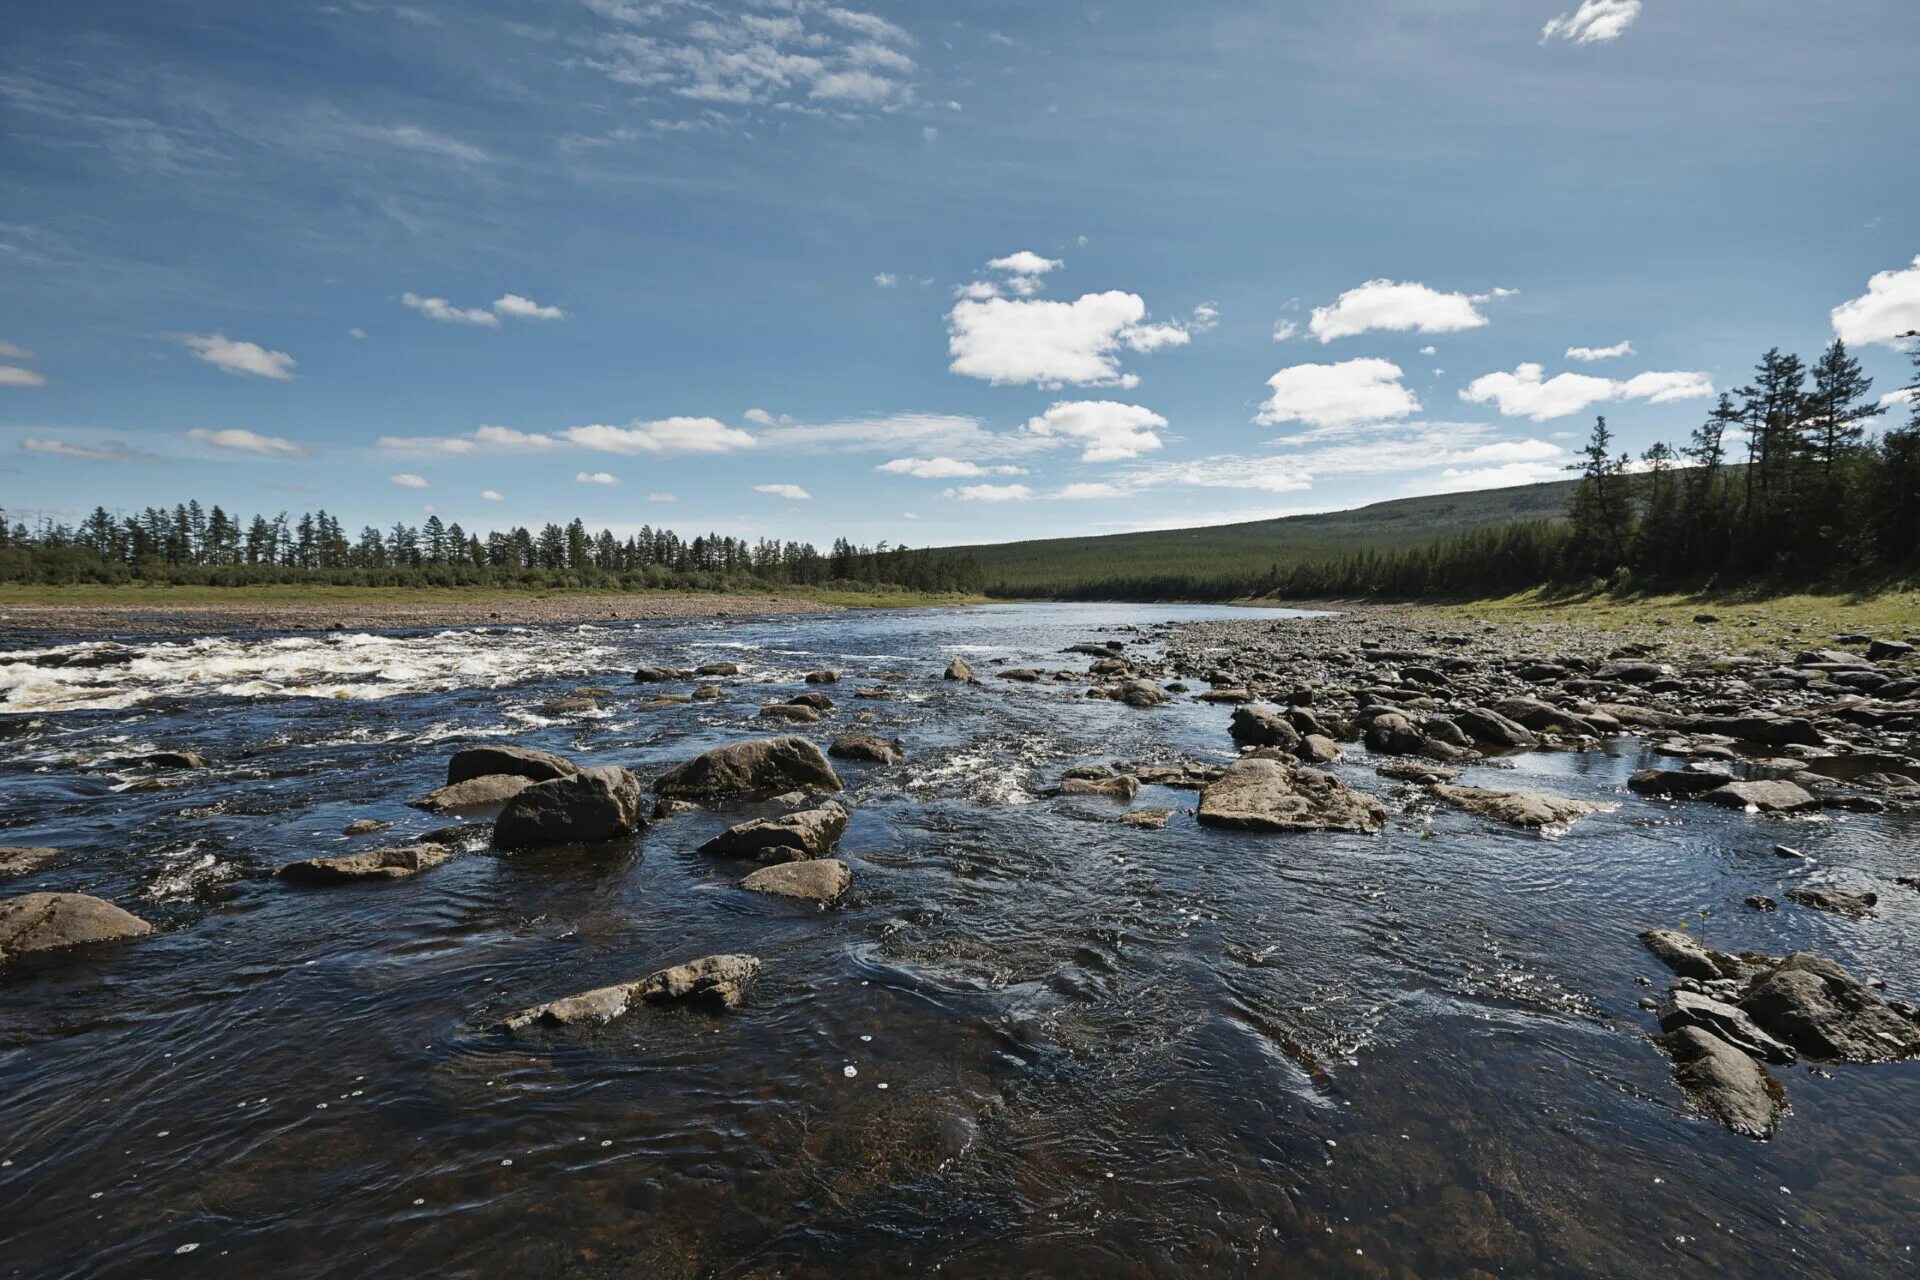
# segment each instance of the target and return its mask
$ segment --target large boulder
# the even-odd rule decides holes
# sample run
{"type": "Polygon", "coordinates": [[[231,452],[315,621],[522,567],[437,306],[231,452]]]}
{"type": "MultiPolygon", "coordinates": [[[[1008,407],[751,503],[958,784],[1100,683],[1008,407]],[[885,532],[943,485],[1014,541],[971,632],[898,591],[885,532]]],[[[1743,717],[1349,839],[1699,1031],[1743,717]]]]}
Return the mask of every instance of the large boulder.
{"type": "Polygon", "coordinates": [[[712,955],[656,972],[636,981],[604,987],[523,1010],[505,1019],[501,1026],[508,1031],[604,1024],[624,1015],[635,1003],[703,1003],[730,1009],[737,1006],[762,964],[757,957],[741,954],[712,955]]]}
{"type": "Polygon", "coordinates": [[[1736,1132],[1755,1138],[1771,1137],[1787,1104],[1780,1084],[1748,1054],[1696,1026],[1687,1025],[1662,1038],[1673,1059],[1675,1078],[1685,1093],[1703,1111],[1736,1132]]]}
{"type": "Polygon", "coordinates": [[[775,817],[755,819],[735,825],[700,846],[700,852],[716,856],[752,858],[765,862],[800,861],[824,857],[832,851],[848,825],[848,813],[838,805],[832,803],[775,817]]]}
{"type": "Polygon", "coordinates": [[[383,880],[407,878],[445,862],[455,856],[455,849],[435,843],[416,843],[358,852],[354,854],[312,858],[294,862],[280,867],[278,874],[284,879],[311,884],[333,884],[367,880],[383,880]]]}
{"type": "Polygon", "coordinates": [[[51,892],[38,892],[0,900],[0,959],[10,956],[109,942],[145,935],[154,931],[154,926],[108,901],[87,894],[51,892]]]}
{"type": "Polygon", "coordinates": [[[1425,738],[1406,716],[1396,711],[1389,711],[1374,716],[1368,724],[1363,735],[1365,744],[1370,751],[1389,754],[1410,755],[1419,753],[1426,744],[1425,738]]]}
{"type": "Polygon", "coordinates": [[[1332,830],[1373,833],[1383,828],[1388,816],[1385,806],[1373,798],[1354,791],[1330,773],[1268,759],[1244,758],[1228,766],[1220,778],[1202,790],[1198,812],[1198,822],[1207,826],[1265,832],[1332,830]]]}
{"type": "Polygon", "coordinates": [[[449,761],[447,783],[451,786],[472,779],[488,776],[516,776],[535,781],[571,776],[580,771],[578,766],[561,756],[529,748],[507,745],[489,745],[459,750],[449,761]]]}
{"type": "Polygon", "coordinates": [[[615,766],[598,766],[570,776],[529,785],[509,802],[495,823],[494,843],[505,850],[551,845],[605,842],[633,835],[645,826],[640,781],[628,770],[615,766]]]}
{"type": "Polygon", "coordinates": [[[1920,1026],[1834,961],[1797,951],[1749,987],[1739,1005],[1760,1027],[1812,1058],[1849,1062],[1872,1062],[1909,1058],[1920,1052],[1920,1026]]]}
{"type": "Polygon", "coordinates": [[[1297,750],[1301,741],[1301,733],[1284,713],[1268,707],[1242,706],[1232,712],[1229,724],[1229,732],[1233,742],[1242,747],[1277,747],[1290,752],[1297,750]]]}
{"type": "Polygon", "coordinates": [[[505,805],[522,791],[534,784],[533,780],[522,775],[500,774],[470,778],[435,790],[410,803],[414,807],[438,813],[489,808],[505,805]]]}
{"type": "Polygon", "coordinates": [[[1523,792],[1501,792],[1481,788],[1440,784],[1431,788],[1434,795],[1453,807],[1516,826],[1533,829],[1564,825],[1603,808],[1598,804],[1541,793],[1523,792]]]}
{"type": "Polygon", "coordinates": [[[1563,708],[1537,699],[1514,697],[1498,701],[1493,709],[1496,713],[1533,731],[1597,735],[1602,731],[1588,718],[1563,708]]]}
{"type": "Polygon", "coordinates": [[[740,881],[740,887],[754,892],[815,902],[825,906],[838,899],[851,885],[852,873],[845,863],[836,859],[821,859],[783,863],[760,868],[740,881]]]}
{"type": "Polygon", "coordinates": [[[1667,1001],[1659,1006],[1656,1015],[1663,1032],[1674,1033],[1684,1026],[1698,1027],[1756,1058],[1778,1064],[1790,1064],[1797,1060],[1797,1052],[1759,1027],[1743,1009],[1708,995],[1677,986],[1671,991],[1667,1001]]]}
{"type": "Polygon", "coordinates": [[[1725,807],[1739,810],[1766,813],[1790,813],[1820,808],[1819,800],[1794,782],[1783,779],[1766,779],[1731,782],[1705,793],[1703,797],[1706,801],[1725,807]]]}
{"type": "Polygon", "coordinates": [[[789,736],[748,741],[712,749],[667,771],[653,783],[653,791],[662,796],[710,802],[773,795],[795,790],[837,792],[844,788],[840,779],[817,746],[803,738],[789,736]]]}

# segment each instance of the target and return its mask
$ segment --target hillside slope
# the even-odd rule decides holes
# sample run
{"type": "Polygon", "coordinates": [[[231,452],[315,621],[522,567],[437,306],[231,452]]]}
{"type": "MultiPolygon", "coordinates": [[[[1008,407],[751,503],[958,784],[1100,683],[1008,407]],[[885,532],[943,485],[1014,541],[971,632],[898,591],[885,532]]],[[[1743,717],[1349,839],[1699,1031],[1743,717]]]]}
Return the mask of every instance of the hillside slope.
{"type": "Polygon", "coordinates": [[[1460,532],[1528,520],[1562,517],[1578,481],[1569,480],[1500,489],[1392,500],[1349,510],[1209,527],[1029,541],[954,548],[973,555],[981,566],[990,591],[999,595],[1084,594],[1100,583],[1127,584],[1115,597],[1189,594],[1180,584],[1249,582],[1273,568],[1318,562],[1365,550],[1390,550],[1427,543],[1460,532]]]}

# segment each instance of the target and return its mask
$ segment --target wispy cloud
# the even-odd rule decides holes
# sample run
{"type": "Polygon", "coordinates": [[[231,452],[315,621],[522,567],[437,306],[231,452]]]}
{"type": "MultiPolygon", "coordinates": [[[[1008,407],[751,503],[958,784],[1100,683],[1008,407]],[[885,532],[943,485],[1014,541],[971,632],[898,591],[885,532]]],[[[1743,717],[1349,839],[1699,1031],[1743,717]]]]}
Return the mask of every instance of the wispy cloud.
{"type": "Polygon", "coordinates": [[[223,333],[181,335],[180,340],[200,360],[230,374],[288,381],[295,378],[296,360],[285,352],[267,349],[253,342],[228,339],[223,333]]]}
{"type": "Polygon", "coordinates": [[[20,441],[20,448],[26,452],[88,462],[154,464],[164,461],[159,456],[123,443],[110,441],[97,444],[83,444],[52,438],[27,437],[20,441]]]}
{"type": "Polygon", "coordinates": [[[307,449],[285,438],[260,434],[244,428],[210,429],[194,428],[186,433],[187,438],[215,449],[258,457],[298,459],[309,456],[307,449]]]}

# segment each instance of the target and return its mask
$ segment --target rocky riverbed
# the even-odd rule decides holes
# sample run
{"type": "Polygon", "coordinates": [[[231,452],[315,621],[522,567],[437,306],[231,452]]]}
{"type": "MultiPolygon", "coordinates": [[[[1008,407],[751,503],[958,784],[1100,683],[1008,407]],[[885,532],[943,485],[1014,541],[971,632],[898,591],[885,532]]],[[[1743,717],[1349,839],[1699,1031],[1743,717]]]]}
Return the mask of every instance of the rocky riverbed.
{"type": "Polygon", "coordinates": [[[7,804],[0,833],[0,1194],[23,1206],[0,1234],[17,1273],[163,1274],[218,1265],[279,1274],[398,1274],[891,1275],[938,1266],[977,1275],[1846,1275],[1903,1273],[1920,1213],[1920,957],[1920,672],[1908,634],[1767,637],[1709,620],[1615,632],[1484,624],[1408,609],[1318,613],[1108,606],[1024,606],[855,617],[161,641],[20,640],[0,654],[7,804]]]}

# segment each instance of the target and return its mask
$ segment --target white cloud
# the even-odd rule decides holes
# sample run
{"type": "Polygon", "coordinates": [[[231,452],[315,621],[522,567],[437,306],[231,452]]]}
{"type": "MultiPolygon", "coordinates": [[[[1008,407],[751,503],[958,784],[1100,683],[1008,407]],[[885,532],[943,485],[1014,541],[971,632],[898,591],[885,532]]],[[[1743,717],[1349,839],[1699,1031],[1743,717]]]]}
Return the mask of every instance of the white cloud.
{"type": "Polygon", "coordinates": [[[496,490],[488,489],[481,492],[480,497],[484,500],[490,502],[500,502],[505,500],[505,495],[496,490]]]}
{"type": "Polygon", "coordinates": [[[782,423],[759,433],[760,446],[770,450],[804,453],[884,451],[888,453],[934,455],[966,460],[1017,455],[1051,448],[1055,442],[1019,433],[997,434],[986,429],[978,418],[959,415],[912,413],[811,424],[782,423]]]}
{"type": "Polygon", "coordinates": [[[1273,393],[1261,407],[1254,421],[1268,425],[1297,421],[1320,427],[1338,427],[1356,423],[1404,418],[1420,410],[1418,398],[1401,384],[1402,370],[1390,361],[1377,358],[1362,358],[1331,364],[1301,364],[1279,371],[1267,381],[1273,393]]]}
{"type": "Polygon", "coordinates": [[[13,366],[0,365],[0,386],[23,387],[37,387],[46,385],[45,377],[32,370],[13,366]]]}
{"type": "Polygon", "coordinates": [[[1920,389],[1909,387],[1895,390],[1887,393],[1881,397],[1878,402],[1882,406],[1890,408],[1905,404],[1920,402],[1920,389]]]}
{"type": "Polygon", "coordinates": [[[1023,474],[1025,469],[1012,466],[983,466],[978,463],[941,456],[928,458],[901,458],[877,465],[875,470],[883,473],[905,475],[926,479],[943,479],[977,477],[992,474],[1023,474]]]}
{"type": "Polygon", "coordinates": [[[1278,343],[1287,342],[1299,333],[1299,324],[1291,319],[1281,319],[1275,323],[1272,337],[1274,342],[1278,343]]]}
{"type": "Polygon", "coordinates": [[[552,436],[541,433],[531,433],[496,425],[482,425],[469,434],[443,437],[380,437],[377,443],[379,448],[390,452],[470,456],[485,452],[545,452],[558,447],[560,442],[552,436]]]}
{"type": "Polygon", "coordinates": [[[1437,353],[1437,348],[1432,345],[1427,345],[1419,349],[1419,354],[1431,357],[1437,353]]]}
{"type": "Polygon", "coordinates": [[[590,473],[582,470],[575,477],[576,483],[606,486],[617,486],[620,482],[619,478],[611,473],[603,471],[590,473]]]}
{"type": "Polygon", "coordinates": [[[1571,347],[1565,352],[1566,358],[1584,362],[1592,362],[1617,358],[1637,354],[1631,341],[1622,341],[1614,345],[1606,347],[1571,347]]]}
{"type": "Polygon", "coordinates": [[[231,374],[262,377],[282,381],[291,380],[296,376],[293,371],[297,362],[285,352],[269,350],[251,342],[232,340],[217,332],[210,334],[185,334],[179,339],[202,361],[231,374]]]}
{"type": "Polygon", "coordinates": [[[1029,420],[1026,428],[1035,435],[1064,437],[1083,446],[1082,461],[1099,462],[1129,459],[1160,449],[1163,443],[1154,432],[1167,426],[1166,419],[1144,407],[1111,401],[1056,402],[1042,414],[1029,420]]]}
{"type": "Polygon", "coordinates": [[[742,415],[744,420],[758,425],[769,426],[775,425],[775,418],[765,410],[757,408],[751,408],[742,415]]]}
{"type": "Polygon", "coordinates": [[[348,335],[355,340],[363,340],[368,336],[364,329],[357,327],[353,327],[348,330],[348,335]]]}
{"type": "Polygon", "coordinates": [[[771,495],[794,501],[807,501],[813,497],[807,490],[798,485],[787,483],[756,484],[753,489],[757,492],[771,495]]]}
{"type": "Polygon", "coordinates": [[[500,323],[499,317],[485,308],[461,308],[450,303],[443,297],[425,297],[409,291],[403,293],[401,300],[404,305],[435,321],[484,327],[498,327],[500,323]]]}
{"type": "Polygon", "coordinates": [[[659,503],[672,503],[677,502],[677,496],[669,492],[654,492],[647,495],[647,501],[659,503]]]}
{"type": "Polygon", "coordinates": [[[1022,250],[1003,257],[990,260],[987,264],[988,269],[1004,272],[1012,276],[1033,277],[1042,276],[1065,265],[1062,260],[1050,259],[1032,251],[1022,250]]]}
{"type": "Polygon", "coordinates": [[[1146,307],[1139,295],[1118,291],[1084,295],[1072,302],[991,298],[959,300],[949,314],[950,371],[1001,385],[1028,383],[1050,388],[1068,384],[1136,386],[1137,376],[1120,372],[1118,357],[1123,347],[1140,353],[1187,343],[1190,337],[1183,325],[1146,323],[1146,307]]]}
{"type": "Polygon", "coordinates": [[[1713,395],[1714,385],[1705,373],[1681,371],[1641,373],[1625,381],[1567,372],[1545,380],[1540,364],[1524,363],[1511,372],[1495,372],[1475,379],[1458,394],[1469,403],[1496,403],[1502,416],[1525,416],[1536,422],[1572,415],[1597,403],[1638,400],[1659,404],[1713,395]]]}
{"type": "Polygon", "coordinates": [[[67,458],[75,460],[114,463],[133,463],[150,464],[162,461],[158,456],[119,442],[107,442],[97,445],[79,444],[61,440],[28,437],[19,442],[23,451],[67,458]]]}
{"type": "Polygon", "coordinates": [[[1103,482],[1080,482],[1065,485],[1048,496],[1058,500],[1096,500],[1124,496],[1126,491],[1117,485],[1103,482]]]}
{"type": "Polygon", "coordinates": [[[428,482],[424,477],[413,473],[397,473],[390,476],[391,483],[403,487],[417,489],[424,489],[429,487],[428,482]]]}
{"type": "Polygon", "coordinates": [[[717,454],[755,447],[755,436],[709,417],[672,417],[655,421],[636,421],[628,426],[590,425],[569,428],[559,434],[568,442],[591,450],[619,454],[717,454]]]}
{"type": "Polygon", "coordinates": [[[244,429],[212,429],[194,428],[185,433],[188,438],[217,449],[263,457],[304,458],[308,456],[308,450],[287,439],[260,434],[244,429]]]}
{"type": "Polygon", "coordinates": [[[1407,487],[1425,493],[1459,492],[1526,485],[1567,478],[1564,463],[1514,462],[1479,468],[1445,468],[1438,479],[1411,482],[1407,487]]]}
{"type": "Polygon", "coordinates": [[[1025,484],[1015,483],[1004,485],[980,484],[945,490],[945,496],[957,498],[961,500],[994,503],[1030,500],[1033,491],[1025,484]]]}
{"type": "Polygon", "coordinates": [[[1546,23],[1541,32],[1542,43],[1557,37],[1580,44],[1607,42],[1618,38],[1640,15],[1643,0],[1583,0],[1575,11],[1558,16],[1546,23]]]}
{"type": "Polygon", "coordinates": [[[0,358],[23,360],[30,360],[34,358],[33,353],[5,340],[0,340],[0,358]]]}
{"type": "Polygon", "coordinates": [[[882,272],[874,274],[873,281],[878,288],[891,289],[897,287],[897,277],[894,273],[882,272]]]}
{"type": "Polygon", "coordinates": [[[543,321],[565,319],[565,313],[560,307],[540,304],[529,298],[511,293],[506,293],[492,303],[492,310],[498,315],[505,318],[543,321]]]}
{"type": "Polygon", "coordinates": [[[1421,283],[1374,279],[1341,294],[1332,306],[1313,308],[1308,328],[1323,343],[1376,330],[1433,334],[1457,332],[1485,326],[1488,322],[1477,306],[1493,297],[1505,296],[1512,291],[1498,290],[1484,296],[1441,292],[1421,283]]]}
{"type": "Polygon", "coordinates": [[[475,146],[413,124],[402,124],[389,126],[357,125],[352,131],[366,137],[376,139],[406,149],[472,164],[484,163],[490,158],[485,151],[475,146]]]}
{"type": "Polygon", "coordinates": [[[1878,272],[1870,278],[1867,293],[1835,307],[1830,315],[1834,332],[1845,343],[1855,346],[1873,343],[1897,345],[1904,334],[1920,329],[1920,255],[1916,255],[1910,268],[1878,272]]]}

